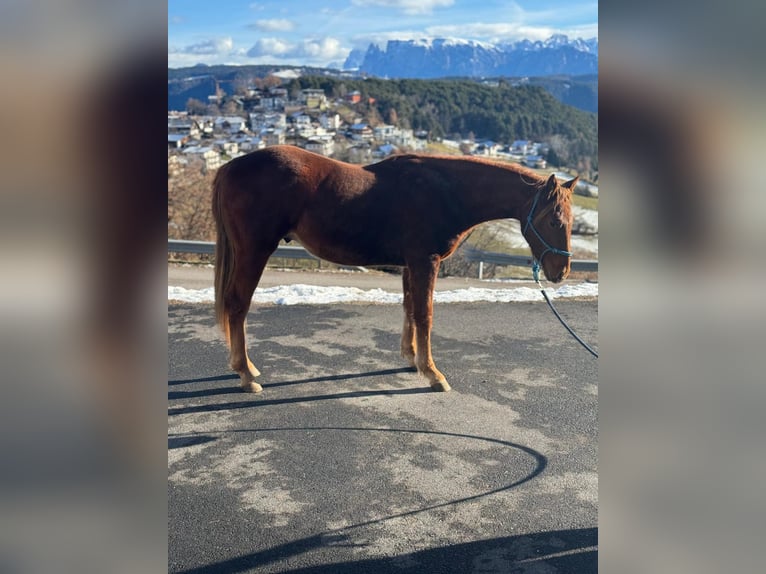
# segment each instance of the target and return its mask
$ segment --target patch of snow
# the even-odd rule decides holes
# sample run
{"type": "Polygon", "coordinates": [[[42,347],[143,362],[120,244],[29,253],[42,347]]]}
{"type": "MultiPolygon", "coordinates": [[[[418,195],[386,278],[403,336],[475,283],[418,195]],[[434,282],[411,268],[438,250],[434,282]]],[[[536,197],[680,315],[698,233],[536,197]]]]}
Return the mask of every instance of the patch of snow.
{"type": "Polygon", "coordinates": [[[575,219],[584,223],[589,227],[597,231],[598,231],[598,210],[588,209],[575,205],[571,207],[575,219]]]}
{"type": "MultiPolygon", "coordinates": [[[[273,304],[277,305],[355,303],[402,304],[402,294],[388,292],[381,289],[364,290],[352,287],[333,287],[296,284],[257,289],[252,301],[257,304],[273,304]]],[[[446,291],[435,291],[434,298],[435,303],[486,302],[519,302],[542,301],[538,288],[523,287],[507,288],[483,288],[469,287],[469,288],[446,291]]],[[[188,289],[181,287],[168,286],[168,300],[193,303],[214,303],[214,291],[212,287],[203,289],[188,289]]],[[[565,285],[556,289],[546,289],[550,298],[587,297],[598,297],[598,283],[583,283],[576,285],[565,285]]]]}
{"type": "MultiPolygon", "coordinates": [[[[577,253],[576,258],[590,257],[596,259],[598,258],[598,211],[587,209],[577,206],[573,206],[573,213],[576,221],[575,228],[579,225],[595,231],[596,235],[584,235],[572,234],[571,239],[571,246],[577,253]]],[[[495,221],[488,223],[495,239],[503,243],[509,249],[529,249],[529,245],[522,235],[520,222],[514,219],[495,221]]]]}
{"type": "Polygon", "coordinates": [[[284,79],[296,79],[302,76],[300,70],[290,69],[285,70],[280,70],[271,74],[275,76],[284,79]]]}

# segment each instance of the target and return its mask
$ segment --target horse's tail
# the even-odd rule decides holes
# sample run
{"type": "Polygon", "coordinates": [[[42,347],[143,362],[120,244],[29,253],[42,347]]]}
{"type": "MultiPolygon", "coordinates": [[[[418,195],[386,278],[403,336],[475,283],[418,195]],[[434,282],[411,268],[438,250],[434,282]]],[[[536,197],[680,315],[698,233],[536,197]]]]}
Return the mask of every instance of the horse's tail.
{"type": "Polygon", "coordinates": [[[222,211],[223,207],[222,190],[224,186],[224,167],[220,167],[213,181],[212,204],[212,211],[215,222],[217,234],[214,269],[215,310],[217,323],[225,335],[228,343],[230,339],[229,326],[229,313],[224,305],[232,285],[232,278],[234,274],[234,267],[235,259],[232,245],[224,224],[222,211]]]}

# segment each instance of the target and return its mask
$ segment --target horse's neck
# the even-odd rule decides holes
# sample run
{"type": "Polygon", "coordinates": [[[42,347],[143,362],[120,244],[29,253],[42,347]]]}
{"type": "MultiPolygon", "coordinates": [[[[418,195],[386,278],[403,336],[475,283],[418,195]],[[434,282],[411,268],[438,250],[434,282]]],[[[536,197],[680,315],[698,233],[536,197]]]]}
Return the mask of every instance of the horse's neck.
{"type": "Polygon", "coordinates": [[[524,205],[528,203],[534,195],[533,179],[526,179],[523,174],[509,170],[499,170],[494,178],[467,178],[463,180],[462,185],[463,204],[470,224],[475,225],[486,221],[510,218],[521,219],[524,205]]]}

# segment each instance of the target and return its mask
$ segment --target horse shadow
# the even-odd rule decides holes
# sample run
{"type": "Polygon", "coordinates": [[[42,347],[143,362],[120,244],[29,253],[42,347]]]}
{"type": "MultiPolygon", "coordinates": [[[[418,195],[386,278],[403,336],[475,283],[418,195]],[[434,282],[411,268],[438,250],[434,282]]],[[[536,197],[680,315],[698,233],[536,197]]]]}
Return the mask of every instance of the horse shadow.
{"type": "MultiPolygon", "coordinates": [[[[302,397],[288,397],[276,399],[262,399],[224,403],[186,406],[170,408],[167,414],[172,415],[203,412],[211,412],[252,407],[347,398],[389,395],[406,395],[428,393],[432,390],[426,385],[416,388],[368,390],[351,391],[302,397]]],[[[315,383],[345,381],[370,377],[385,376],[417,372],[412,366],[355,373],[347,373],[275,382],[265,385],[265,389],[315,383]]],[[[225,395],[243,395],[241,388],[237,385],[231,386],[179,391],[173,390],[168,392],[168,401],[225,395]]],[[[169,380],[168,384],[171,388],[178,385],[225,381],[240,381],[237,374],[230,374],[207,377],[169,380]]]]}
{"type": "MultiPolygon", "coordinates": [[[[575,574],[595,574],[598,570],[598,529],[594,527],[541,532],[493,538],[431,548],[401,555],[367,558],[351,561],[301,567],[280,571],[289,574],[357,574],[361,572],[368,574],[380,574],[394,572],[507,572],[550,571],[575,574]]],[[[339,547],[357,546],[343,533],[328,533],[316,535],[250,554],[195,568],[180,571],[176,574],[233,574],[247,571],[278,562],[289,563],[305,552],[328,550],[339,547]]]]}

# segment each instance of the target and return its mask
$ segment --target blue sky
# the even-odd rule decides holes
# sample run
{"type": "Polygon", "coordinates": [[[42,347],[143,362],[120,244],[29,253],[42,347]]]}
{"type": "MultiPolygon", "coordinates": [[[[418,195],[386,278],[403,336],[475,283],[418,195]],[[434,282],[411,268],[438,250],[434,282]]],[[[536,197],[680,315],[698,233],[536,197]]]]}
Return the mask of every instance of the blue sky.
{"type": "Polygon", "coordinates": [[[352,48],[366,48],[372,42],[384,45],[388,39],[451,37],[496,43],[517,41],[521,39],[542,40],[557,32],[586,39],[598,36],[598,2],[578,0],[299,0],[227,0],[220,2],[205,0],[168,0],[168,64],[171,68],[199,64],[281,64],[326,66],[332,63],[343,62],[352,48]]]}

